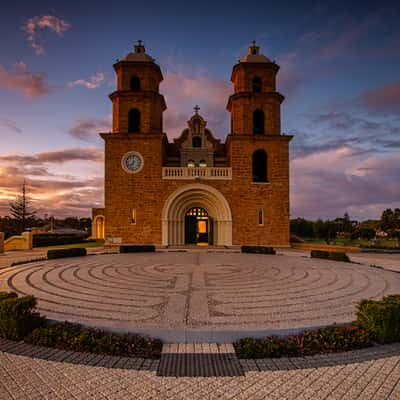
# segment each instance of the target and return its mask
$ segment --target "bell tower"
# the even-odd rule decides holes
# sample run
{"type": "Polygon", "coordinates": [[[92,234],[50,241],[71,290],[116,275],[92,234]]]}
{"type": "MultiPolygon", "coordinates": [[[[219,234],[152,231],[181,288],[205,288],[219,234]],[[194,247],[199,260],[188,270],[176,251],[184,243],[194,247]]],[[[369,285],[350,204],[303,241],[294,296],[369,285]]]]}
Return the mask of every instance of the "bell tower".
{"type": "Polygon", "coordinates": [[[229,97],[227,109],[231,114],[231,135],[279,135],[281,130],[280,123],[280,106],[285,97],[276,91],[276,77],[279,67],[275,62],[271,62],[267,57],[261,54],[259,46],[258,47],[254,40],[248,50],[248,54],[242,57],[239,61],[233,68],[231,79],[234,86],[234,94],[229,97]]]}
{"type": "Polygon", "coordinates": [[[126,133],[136,133],[149,134],[162,132],[162,114],[166,107],[164,98],[159,92],[159,85],[163,78],[160,68],[154,61],[154,59],[146,53],[145,48],[140,39],[134,47],[134,52],[126,55],[123,60],[119,60],[114,65],[114,69],[117,75],[117,89],[109,96],[113,104],[113,132],[126,133]]]}
{"type": "Polygon", "coordinates": [[[229,97],[227,109],[231,114],[231,131],[226,141],[228,162],[232,170],[232,188],[241,192],[232,205],[232,211],[235,222],[233,226],[233,235],[234,243],[271,244],[288,245],[290,221],[289,204],[289,143],[293,136],[281,134],[280,106],[284,98],[276,89],[276,77],[280,67],[261,53],[254,40],[246,53],[233,68],[231,77],[234,93],[229,97]]]}

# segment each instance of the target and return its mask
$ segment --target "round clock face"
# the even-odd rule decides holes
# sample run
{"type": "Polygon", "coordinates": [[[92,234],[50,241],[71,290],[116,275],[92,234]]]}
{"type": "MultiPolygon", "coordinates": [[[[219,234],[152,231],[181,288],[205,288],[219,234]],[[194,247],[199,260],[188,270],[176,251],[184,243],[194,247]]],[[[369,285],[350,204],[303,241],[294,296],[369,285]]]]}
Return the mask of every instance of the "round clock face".
{"type": "Polygon", "coordinates": [[[138,153],[134,152],[129,152],[124,155],[122,159],[122,166],[126,172],[134,173],[138,172],[142,169],[143,165],[143,160],[142,156],[138,153]]]}

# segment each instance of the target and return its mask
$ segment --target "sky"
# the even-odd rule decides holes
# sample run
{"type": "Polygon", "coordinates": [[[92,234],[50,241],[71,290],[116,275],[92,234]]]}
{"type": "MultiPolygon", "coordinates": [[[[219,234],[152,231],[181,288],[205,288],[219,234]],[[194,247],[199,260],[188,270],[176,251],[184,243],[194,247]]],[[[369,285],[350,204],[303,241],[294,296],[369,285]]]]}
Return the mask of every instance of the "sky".
{"type": "Polygon", "coordinates": [[[143,40],[147,51],[161,67],[164,78],[159,90],[165,97],[168,109],[164,114],[164,130],[170,139],[177,137],[186,126],[196,104],[215,136],[224,140],[230,129],[226,103],[233,89],[230,79],[232,67],[246,51],[251,41],[256,40],[262,53],[279,64],[278,89],[286,98],[282,106],[282,131],[295,136],[290,145],[290,185],[291,217],[336,218],[348,212],[353,220],[379,218],[383,209],[400,207],[400,7],[399,1],[370,2],[366,1],[249,1],[244,2],[218,1],[189,2],[185,1],[39,1],[15,1],[2,6],[0,21],[1,52],[0,63],[0,216],[9,214],[9,201],[14,200],[25,178],[33,205],[39,215],[89,217],[92,207],[103,207],[104,143],[97,133],[111,130],[111,103],[107,96],[115,89],[114,62],[129,53],[138,39],[143,40]]]}

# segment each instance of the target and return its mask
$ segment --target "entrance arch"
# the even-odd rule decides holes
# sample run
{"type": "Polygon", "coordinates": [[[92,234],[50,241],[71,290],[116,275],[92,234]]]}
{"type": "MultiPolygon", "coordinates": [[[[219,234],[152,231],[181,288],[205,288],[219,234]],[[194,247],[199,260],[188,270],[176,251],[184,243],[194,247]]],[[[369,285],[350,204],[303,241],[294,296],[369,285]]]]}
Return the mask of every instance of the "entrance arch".
{"type": "Polygon", "coordinates": [[[96,239],[98,239],[103,240],[105,237],[105,220],[104,216],[100,215],[96,216],[93,222],[92,232],[92,236],[96,239]]]}
{"type": "Polygon", "coordinates": [[[212,222],[213,240],[213,245],[232,246],[232,217],[230,207],[224,196],[216,189],[207,185],[198,183],[186,185],[178,189],[169,196],[164,205],[162,213],[162,244],[166,246],[169,245],[184,245],[185,241],[185,216],[188,210],[194,207],[202,208],[206,210],[212,222]]]}

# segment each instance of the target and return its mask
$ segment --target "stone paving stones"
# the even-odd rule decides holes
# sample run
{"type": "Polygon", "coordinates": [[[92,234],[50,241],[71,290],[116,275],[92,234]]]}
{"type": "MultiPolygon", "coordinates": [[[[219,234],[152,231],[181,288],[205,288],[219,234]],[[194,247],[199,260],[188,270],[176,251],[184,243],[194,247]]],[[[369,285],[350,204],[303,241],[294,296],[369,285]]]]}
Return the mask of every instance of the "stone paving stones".
{"type": "Polygon", "coordinates": [[[400,274],[367,266],[283,255],[273,256],[235,253],[201,252],[158,252],[151,254],[106,254],[80,258],[43,261],[0,269],[0,290],[14,290],[21,294],[32,294],[37,297],[39,310],[50,318],[61,320],[68,320],[120,331],[137,331],[163,335],[166,331],[187,333],[198,332],[199,338],[193,341],[216,341],[212,333],[256,331],[262,332],[287,331],[309,327],[351,321],[354,317],[355,306],[362,298],[378,298],[387,294],[400,292],[400,274]]]}

